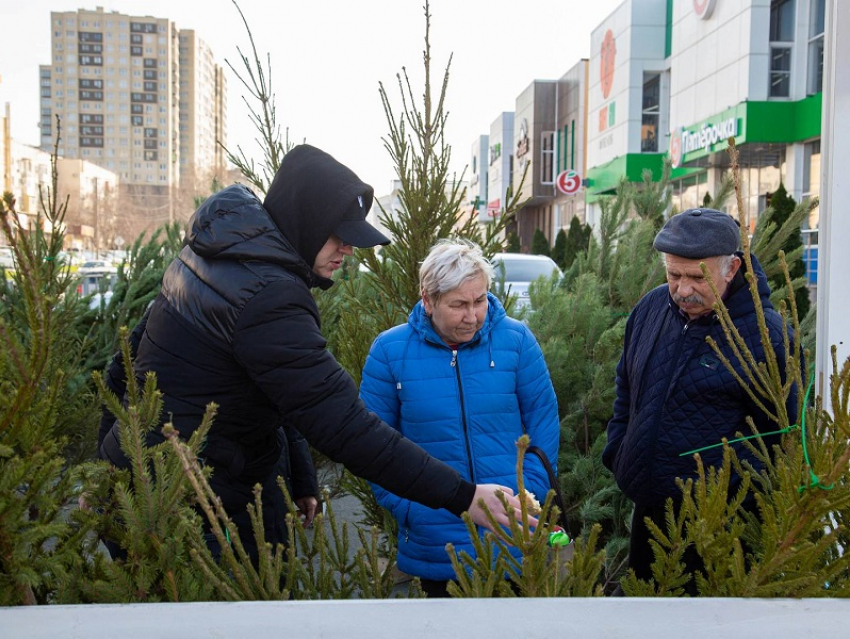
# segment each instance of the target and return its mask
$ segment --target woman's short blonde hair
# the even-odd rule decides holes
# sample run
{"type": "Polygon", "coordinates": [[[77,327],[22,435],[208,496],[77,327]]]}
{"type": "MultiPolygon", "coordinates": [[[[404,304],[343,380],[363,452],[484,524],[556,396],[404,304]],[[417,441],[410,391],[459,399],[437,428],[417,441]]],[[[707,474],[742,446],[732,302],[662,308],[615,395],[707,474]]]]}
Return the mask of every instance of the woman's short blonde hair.
{"type": "Polygon", "coordinates": [[[493,266],[484,256],[480,247],[471,241],[460,239],[441,239],[431,249],[420,267],[419,275],[421,292],[433,302],[437,302],[442,295],[456,289],[467,281],[483,275],[489,290],[494,273],[493,266]]]}

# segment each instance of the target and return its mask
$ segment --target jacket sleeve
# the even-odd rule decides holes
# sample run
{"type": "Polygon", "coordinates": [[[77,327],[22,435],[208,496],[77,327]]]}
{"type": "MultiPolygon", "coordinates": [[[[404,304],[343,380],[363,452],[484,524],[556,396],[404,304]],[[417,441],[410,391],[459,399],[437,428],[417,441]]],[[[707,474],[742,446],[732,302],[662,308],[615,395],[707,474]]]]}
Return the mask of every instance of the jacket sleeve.
{"type": "MultiPolygon", "coordinates": [[[[360,396],[364,403],[366,408],[374,412],[387,424],[396,430],[400,430],[399,425],[400,404],[387,357],[379,337],[373,343],[366,361],[362,375],[360,390],[360,396]]],[[[402,498],[374,483],[370,485],[379,505],[391,512],[395,519],[402,524],[409,505],[409,500],[402,498]]]]}
{"type": "Polygon", "coordinates": [[[287,442],[289,460],[290,478],[292,489],[292,499],[310,496],[318,496],[319,492],[317,478],[312,456],[308,443],[299,432],[288,424],[284,424],[283,429],[287,442]]]}
{"type": "Polygon", "coordinates": [[[319,330],[316,305],[303,282],[283,279],[268,285],[245,305],[236,324],[233,340],[233,350],[240,363],[265,395],[276,404],[284,418],[302,433],[311,445],[334,461],[341,463],[354,474],[396,493],[434,508],[445,508],[458,515],[470,506],[476,488],[448,465],[430,456],[366,409],[351,378],[331,355],[319,330]]]}
{"type": "MultiPolygon", "coordinates": [[[[532,444],[538,447],[544,452],[553,468],[557,468],[560,434],[557,400],[543,353],[531,330],[525,329],[523,342],[521,347],[517,377],[517,393],[522,422],[532,444]]],[[[527,489],[535,493],[536,497],[542,502],[551,485],[548,475],[537,456],[527,455],[524,461],[524,478],[529,485],[527,489]]]]}
{"type": "MultiPolygon", "coordinates": [[[[123,351],[119,348],[104,373],[104,382],[108,389],[120,399],[124,397],[127,385],[124,362],[123,351]]],[[[128,337],[131,357],[135,359],[140,342],[145,330],[150,312],[149,308],[143,317],[130,333],[128,337]]],[[[115,423],[116,418],[104,403],[101,412],[101,416],[98,433],[98,452],[107,435],[115,423]]]]}
{"type": "Polygon", "coordinates": [[[616,395],[613,410],[613,416],[606,427],[607,443],[602,455],[602,461],[606,468],[613,471],[624,438],[628,427],[631,402],[631,396],[630,381],[628,375],[628,352],[633,326],[634,312],[629,317],[625,330],[623,351],[617,366],[615,385],[616,395]]]}

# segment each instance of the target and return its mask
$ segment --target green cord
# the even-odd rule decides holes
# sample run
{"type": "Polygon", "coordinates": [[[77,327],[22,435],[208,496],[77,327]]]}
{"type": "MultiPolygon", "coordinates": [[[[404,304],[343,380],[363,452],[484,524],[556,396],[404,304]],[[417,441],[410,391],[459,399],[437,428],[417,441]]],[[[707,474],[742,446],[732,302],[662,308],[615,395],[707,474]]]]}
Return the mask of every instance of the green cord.
{"type": "Polygon", "coordinates": [[[827,486],[823,485],[818,476],[813,471],[808,452],[806,440],[806,409],[808,405],[809,395],[813,386],[815,378],[813,374],[805,397],[802,418],[802,440],[804,459],[809,470],[810,476],[810,482],[808,486],[799,486],[798,491],[800,494],[808,488],[813,488],[818,487],[824,490],[833,490],[834,484],[827,486]]]}
{"type": "MultiPolygon", "coordinates": [[[[798,427],[795,423],[787,428],[766,433],[759,433],[727,441],[728,444],[732,444],[751,439],[781,434],[792,431],[798,427]]],[[[678,456],[687,456],[707,450],[723,446],[725,442],[721,442],[716,444],[710,445],[682,453],[678,456]]]]}
{"type": "MultiPolygon", "coordinates": [[[[817,475],[813,472],[811,462],[808,453],[806,439],[806,411],[809,401],[809,397],[813,387],[815,377],[813,373],[805,395],[801,423],[801,436],[803,448],[804,459],[810,474],[810,484],[807,486],[801,486],[797,491],[801,493],[808,488],[818,487],[824,490],[833,490],[834,484],[826,486],[822,483],[817,475]]],[[[789,432],[797,428],[796,423],[787,428],[766,433],[760,433],[731,440],[725,443],[732,444],[756,438],[782,434],[789,432]]],[[[707,450],[723,446],[724,442],[719,443],[707,446],[681,453],[679,456],[687,456],[707,450]]]]}

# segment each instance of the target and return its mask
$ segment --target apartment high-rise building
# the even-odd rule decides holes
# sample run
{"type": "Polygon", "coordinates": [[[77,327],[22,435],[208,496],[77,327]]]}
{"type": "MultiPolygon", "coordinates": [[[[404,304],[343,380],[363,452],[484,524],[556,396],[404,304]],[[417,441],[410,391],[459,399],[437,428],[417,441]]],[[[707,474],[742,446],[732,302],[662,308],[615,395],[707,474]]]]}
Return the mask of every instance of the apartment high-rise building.
{"type": "Polygon", "coordinates": [[[216,64],[212,50],[193,30],[179,30],[179,138],[180,176],[182,184],[194,184],[202,189],[209,188],[211,173],[221,178],[226,167],[224,152],[218,142],[226,139],[226,80],[223,68],[216,64]]]}
{"type": "Polygon", "coordinates": [[[211,50],[190,30],[179,30],[169,19],[126,15],[98,9],[51,13],[51,65],[40,65],[41,107],[41,149],[52,151],[55,143],[57,115],[61,123],[60,157],[88,160],[118,174],[121,193],[144,198],[146,206],[167,214],[158,216],[168,220],[173,214],[173,194],[184,179],[192,187],[198,174],[223,173],[226,158],[217,142],[226,140],[226,86],[222,69],[215,64],[211,50]]]}

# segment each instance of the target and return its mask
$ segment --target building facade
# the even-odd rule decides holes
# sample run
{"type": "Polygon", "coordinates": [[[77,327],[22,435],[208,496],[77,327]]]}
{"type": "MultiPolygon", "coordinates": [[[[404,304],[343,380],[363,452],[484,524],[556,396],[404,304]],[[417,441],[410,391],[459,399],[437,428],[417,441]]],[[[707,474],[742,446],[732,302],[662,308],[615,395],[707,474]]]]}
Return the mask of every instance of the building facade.
{"type": "MultiPolygon", "coordinates": [[[[479,209],[480,221],[487,222],[498,216],[514,197],[521,206],[508,231],[518,234],[522,251],[529,251],[535,230],[541,229],[551,245],[560,230],[568,228],[573,217],[585,222],[583,179],[587,162],[588,60],[582,59],[558,80],[534,80],[516,99],[514,112],[503,112],[491,123],[489,136],[481,136],[473,146],[472,166],[481,166],[481,139],[488,139],[486,211],[479,209]],[[573,181],[575,188],[564,188],[564,176],[573,181]]],[[[470,192],[470,199],[483,196],[480,188],[470,192]]]]}
{"type": "Polygon", "coordinates": [[[97,8],[93,11],[51,12],[51,63],[39,67],[41,92],[41,149],[52,152],[57,134],[57,116],[60,120],[61,134],[58,150],[61,157],[91,161],[119,175],[122,187],[128,194],[143,196],[149,202],[157,202],[156,208],[170,206],[171,191],[181,185],[181,176],[191,171],[216,170],[225,166],[224,155],[217,142],[226,136],[226,91],[221,70],[212,60],[212,51],[191,31],[180,31],[168,19],[130,16],[97,8]]]}
{"type": "Polygon", "coordinates": [[[513,146],[514,112],[502,112],[491,124],[488,139],[488,187],[487,214],[489,219],[498,215],[504,210],[508,200],[508,195],[511,188],[513,177],[513,146]]]}
{"type": "Polygon", "coordinates": [[[518,235],[523,253],[530,249],[535,230],[541,229],[551,245],[555,238],[553,213],[555,190],[555,135],[557,82],[552,80],[535,80],[517,97],[514,115],[513,153],[514,159],[512,191],[519,196],[523,206],[517,211],[515,231],[518,235]]]}
{"type": "MultiPolygon", "coordinates": [[[[479,135],[472,147],[469,171],[469,185],[467,191],[467,197],[470,213],[476,215],[479,222],[487,224],[492,221],[496,215],[491,215],[488,206],[489,178],[488,174],[489,166],[489,135],[479,135]]],[[[498,210],[493,213],[498,214],[498,210]]]]}
{"type": "Polygon", "coordinates": [[[558,80],[557,91],[557,124],[555,142],[555,168],[554,213],[553,230],[556,235],[562,229],[567,229],[575,216],[582,223],[586,222],[585,200],[583,183],[587,167],[587,147],[586,143],[588,122],[587,118],[589,65],[588,60],[583,58],[558,80]]]}
{"type": "MultiPolygon", "coordinates": [[[[744,219],[751,229],[781,183],[797,201],[817,194],[820,177],[820,140],[823,70],[824,0],[626,0],[591,36],[588,155],[588,209],[591,222],[598,216],[598,196],[612,193],[622,175],[635,182],[647,168],[659,179],[665,159],[671,160],[675,208],[680,210],[701,205],[707,195],[712,196],[732,169],[726,141],[733,136],[738,147],[744,219]]],[[[737,204],[733,197],[723,207],[737,215],[737,204]]],[[[817,226],[816,211],[807,224],[817,226]]]]}
{"type": "MultiPolygon", "coordinates": [[[[49,154],[34,147],[20,143],[4,135],[3,151],[4,159],[4,190],[12,193],[15,199],[15,209],[18,215],[18,223],[23,230],[34,230],[40,205],[40,195],[51,182],[51,167],[49,154]]],[[[6,244],[6,237],[2,243],[6,244]]]]}
{"type": "Polygon", "coordinates": [[[211,175],[222,176],[226,168],[226,158],[219,141],[226,142],[227,102],[227,85],[223,68],[217,65],[211,48],[192,30],[180,30],[179,35],[179,124],[180,178],[182,183],[195,185],[195,191],[202,192],[209,187],[211,175]]]}
{"type": "MultiPolygon", "coordinates": [[[[2,190],[10,192],[14,197],[18,224],[23,231],[34,231],[39,219],[43,232],[52,233],[54,229],[43,208],[54,206],[63,216],[65,247],[81,251],[97,252],[99,248],[112,247],[120,229],[116,225],[116,196],[118,185],[118,175],[95,164],[84,160],[56,158],[56,186],[54,191],[51,158],[51,153],[13,140],[10,135],[10,108],[7,104],[1,123],[3,133],[0,137],[0,154],[3,178],[2,190]]],[[[0,244],[6,245],[8,238],[1,237],[0,244]]]]}
{"type": "Polygon", "coordinates": [[[105,249],[120,248],[126,242],[117,223],[117,199],[118,179],[115,173],[93,163],[79,159],[57,158],[57,193],[67,195],[67,209],[65,215],[65,248],[90,252],[97,256],[105,249]]]}
{"type": "MultiPolygon", "coordinates": [[[[503,206],[506,192],[504,176],[525,202],[515,226],[525,252],[537,228],[550,240],[575,217],[594,226],[600,219],[599,197],[613,195],[621,179],[640,183],[647,170],[655,181],[661,179],[665,165],[670,162],[673,205],[677,211],[698,206],[714,196],[732,173],[726,140],[734,136],[738,150],[744,220],[752,230],[780,183],[796,201],[819,195],[825,0],[626,0],[591,33],[591,59],[580,61],[557,81],[534,81],[517,97],[510,144],[499,117],[490,128],[489,208],[503,206]]],[[[737,216],[737,201],[733,196],[719,206],[737,216]]],[[[803,228],[817,230],[818,213],[816,208],[803,228]]]]}

